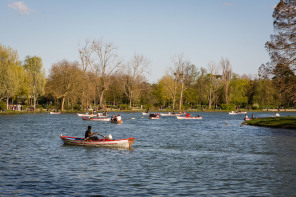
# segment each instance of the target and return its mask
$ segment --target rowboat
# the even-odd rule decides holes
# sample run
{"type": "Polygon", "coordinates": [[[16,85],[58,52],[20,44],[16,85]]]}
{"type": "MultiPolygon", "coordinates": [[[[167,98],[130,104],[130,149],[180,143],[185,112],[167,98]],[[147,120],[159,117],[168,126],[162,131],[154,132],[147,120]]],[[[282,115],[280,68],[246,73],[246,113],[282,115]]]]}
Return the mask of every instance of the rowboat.
{"type": "Polygon", "coordinates": [[[158,117],[149,117],[149,119],[160,119],[159,115],[158,117]]]}
{"type": "Polygon", "coordinates": [[[108,118],[96,117],[82,117],[81,116],[82,120],[95,121],[109,121],[112,119],[109,117],[110,118],[106,117],[108,118]]]}
{"type": "Polygon", "coordinates": [[[49,112],[49,114],[61,114],[61,112],[49,112]]]}
{"type": "Polygon", "coordinates": [[[121,120],[115,120],[111,119],[111,123],[118,124],[122,124],[123,121],[121,120]]]}
{"type": "Polygon", "coordinates": [[[80,117],[108,117],[108,115],[104,115],[103,113],[94,114],[90,114],[86,113],[85,114],[79,113],[76,114],[80,117]]]}
{"type": "Polygon", "coordinates": [[[197,119],[202,119],[202,117],[192,117],[180,116],[176,116],[178,120],[179,119],[186,119],[190,120],[197,119]]]}
{"type": "Polygon", "coordinates": [[[142,112],[143,115],[149,115],[149,113],[142,112]]]}
{"type": "Polygon", "coordinates": [[[149,119],[160,119],[160,115],[158,114],[152,113],[149,115],[149,119]]]}
{"type": "Polygon", "coordinates": [[[160,113],[161,116],[180,116],[181,114],[172,113],[168,112],[170,113],[165,114],[167,113],[160,113]]]}
{"type": "Polygon", "coordinates": [[[76,114],[80,117],[86,117],[91,116],[87,113],[83,114],[82,113],[78,113],[76,114]]]}
{"type": "Polygon", "coordinates": [[[239,112],[231,111],[233,112],[229,112],[229,115],[244,114],[247,114],[247,112],[239,112]]]}
{"type": "Polygon", "coordinates": [[[132,145],[135,140],[135,138],[120,139],[116,140],[112,139],[108,139],[90,140],[86,140],[85,142],[84,138],[80,138],[67,136],[62,136],[64,135],[60,134],[61,140],[65,143],[63,144],[72,145],[91,146],[101,147],[116,148],[131,148],[132,145]]]}

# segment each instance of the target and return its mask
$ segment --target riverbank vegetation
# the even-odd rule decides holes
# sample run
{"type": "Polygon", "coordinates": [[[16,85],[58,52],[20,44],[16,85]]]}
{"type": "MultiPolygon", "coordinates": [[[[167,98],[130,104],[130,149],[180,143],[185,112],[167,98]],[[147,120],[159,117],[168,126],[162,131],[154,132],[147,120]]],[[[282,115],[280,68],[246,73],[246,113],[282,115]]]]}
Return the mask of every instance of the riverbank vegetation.
{"type": "Polygon", "coordinates": [[[249,120],[242,123],[246,125],[259,126],[272,127],[281,128],[285,128],[296,129],[296,117],[286,116],[288,117],[272,117],[260,118],[249,120]]]}
{"type": "Polygon", "coordinates": [[[182,110],[191,109],[204,110],[234,110],[238,108],[243,108],[256,110],[263,109],[295,108],[296,100],[296,80],[295,67],[296,63],[295,54],[296,17],[295,6],[291,1],[281,0],[274,10],[274,26],[277,34],[271,36],[271,40],[265,44],[272,61],[261,65],[258,71],[258,76],[240,75],[233,73],[231,61],[223,56],[219,62],[209,62],[208,65],[198,66],[186,58],[183,54],[173,57],[169,68],[164,76],[155,83],[149,83],[147,77],[150,63],[148,58],[141,54],[136,54],[128,60],[124,60],[118,56],[117,50],[113,43],[100,40],[87,41],[77,49],[80,56],[80,62],[72,62],[68,60],[62,60],[53,64],[48,75],[46,76],[41,57],[33,57],[27,56],[23,63],[18,59],[17,51],[9,47],[0,45],[0,110],[18,109],[19,105],[26,106],[27,110],[40,110],[56,108],[56,110],[81,110],[110,108],[115,109],[131,109],[135,107],[143,109],[159,109],[182,110]]]}

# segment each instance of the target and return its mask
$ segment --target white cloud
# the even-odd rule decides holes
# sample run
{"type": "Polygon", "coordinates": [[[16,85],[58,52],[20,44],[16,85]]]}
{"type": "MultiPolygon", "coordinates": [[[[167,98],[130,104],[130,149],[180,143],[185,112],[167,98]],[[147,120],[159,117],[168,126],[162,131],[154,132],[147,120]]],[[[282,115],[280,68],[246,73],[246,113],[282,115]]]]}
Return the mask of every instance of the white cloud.
{"type": "Polygon", "coordinates": [[[230,2],[224,2],[223,5],[226,6],[232,6],[234,4],[230,2]]]}
{"type": "Polygon", "coordinates": [[[11,3],[13,4],[8,4],[8,8],[9,7],[15,10],[20,14],[22,15],[27,14],[29,14],[31,11],[32,10],[28,8],[27,5],[24,4],[24,2],[20,1],[16,2],[11,3]]]}

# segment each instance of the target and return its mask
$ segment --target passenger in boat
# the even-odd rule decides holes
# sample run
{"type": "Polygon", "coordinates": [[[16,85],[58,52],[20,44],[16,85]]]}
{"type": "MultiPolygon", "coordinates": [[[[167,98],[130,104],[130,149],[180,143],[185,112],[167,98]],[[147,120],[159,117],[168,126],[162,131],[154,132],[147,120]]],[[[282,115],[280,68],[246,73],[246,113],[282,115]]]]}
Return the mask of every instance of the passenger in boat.
{"type": "Polygon", "coordinates": [[[253,113],[251,118],[254,119],[254,115],[253,113]]]}
{"type": "Polygon", "coordinates": [[[196,117],[200,117],[200,115],[196,115],[196,117]]]}
{"type": "Polygon", "coordinates": [[[88,126],[88,128],[85,133],[85,139],[83,140],[98,140],[100,139],[96,136],[92,136],[99,133],[95,132],[91,132],[91,126],[88,126]]]}
{"type": "Polygon", "coordinates": [[[246,113],[244,120],[248,120],[249,119],[246,113]]]}
{"type": "Polygon", "coordinates": [[[117,121],[121,121],[121,117],[120,114],[118,114],[117,119],[117,121]]]}
{"type": "Polygon", "coordinates": [[[112,121],[117,121],[118,119],[113,113],[112,121]]]}
{"type": "Polygon", "coordinates": [[[188,112],[186,116],[189,117],[190,115],[188,112]]]}

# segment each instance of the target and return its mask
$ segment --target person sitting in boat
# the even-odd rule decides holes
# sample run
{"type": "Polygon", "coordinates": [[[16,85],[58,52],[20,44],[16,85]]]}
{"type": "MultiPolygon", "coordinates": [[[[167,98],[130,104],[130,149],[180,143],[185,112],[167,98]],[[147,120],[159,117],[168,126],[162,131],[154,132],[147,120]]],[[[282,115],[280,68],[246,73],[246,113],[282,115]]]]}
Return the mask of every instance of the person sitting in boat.
{"type": "Polygon", "coordinates": [[[117,121],[118,119],[113,113],[112,121],[117,121]]]}
{"type": "Polygon", "coordinates": [[[118,114],[117,119],[117,121],[121,121],[121,117],[120,114],[118,114]]]}
{"type": "Polygon", "coordinates": [[[172,114],[175,114],[174,110],[173,112],[172,110],[172,114]]]}
{"type": "Polygon", "coordinates": [[[244,120],[249,120],[248,116],[247,115],[246,113],[244,120]]]}
{"type": "Polygon", "coordinates": [[[200,115],[196,115],[196,117],[200,117],[200,115]]]}
{"type": "Polygon", "coordinates": [[[85,139],[83,140],[98,140],[100,139],[96,136],[92,136],[99,133],[95,132],[91,132],[91,126],[88,126],[88,128],[85,133],[85,139]]]}
{"type": "Polygon", "coordinates": [[[251,118],[254,119],[254,115],[253,113],[251,118]]]}
{"type": "Polygon", "coordinates": [[[156,114],[155,113],[151,113],[150,116],[151,117],[156,117],[156,114]]]}
{"type": "Polygon", "coordinates": [[[190,115],[188,112],[186,116],[189,117],[190,115]]]}

